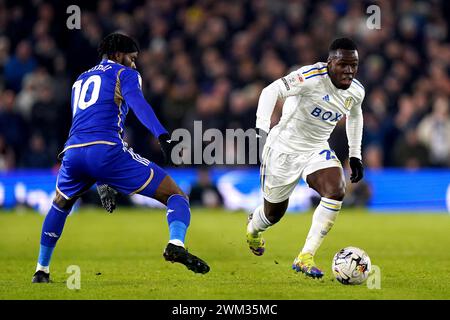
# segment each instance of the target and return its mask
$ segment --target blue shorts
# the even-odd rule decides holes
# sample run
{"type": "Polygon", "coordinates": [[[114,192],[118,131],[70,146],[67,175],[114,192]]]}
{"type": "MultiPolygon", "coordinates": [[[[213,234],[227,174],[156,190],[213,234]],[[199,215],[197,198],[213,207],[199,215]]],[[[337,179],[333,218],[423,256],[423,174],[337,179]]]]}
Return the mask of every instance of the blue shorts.
{"type": "Polygon", "coordinates": [[[121,145],[94,144],[89,146],[70,148],[65,151],[61,166],[57,177],[56,188],[61,195],[68,200],[81,194],[91,188],[94,183],[101,184],[107,184],[123,194],[141,194],[146,196],[153,197],[158,187],[167,174],[164,170],[152,162],[144,158],[133,152],[132,148],[125,148],[121,145]]]}

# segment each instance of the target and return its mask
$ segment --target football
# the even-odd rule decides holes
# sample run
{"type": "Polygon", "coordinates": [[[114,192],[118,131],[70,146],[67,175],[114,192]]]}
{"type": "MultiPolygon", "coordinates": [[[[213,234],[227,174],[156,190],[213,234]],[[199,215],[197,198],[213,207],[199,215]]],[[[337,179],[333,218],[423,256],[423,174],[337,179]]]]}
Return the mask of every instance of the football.
{"type": "Polygon", "coordinates": [[[364,250],[356,247],[346,247],[337,252],[334,257],[332,263],[332,271],[338,281],[343,284],[350,285],[355,285],[364,283],[366,281],[371,270],[371,261],[369,257],[364,250]]]}

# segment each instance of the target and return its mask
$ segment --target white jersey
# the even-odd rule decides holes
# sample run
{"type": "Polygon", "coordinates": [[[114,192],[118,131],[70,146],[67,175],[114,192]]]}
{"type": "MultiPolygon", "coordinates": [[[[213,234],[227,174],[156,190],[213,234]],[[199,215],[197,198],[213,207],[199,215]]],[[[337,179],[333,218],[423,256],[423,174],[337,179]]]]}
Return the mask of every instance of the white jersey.
{"type": "Polygon", "coordinates": [[[328,140],[338,121],[347,116],[346,130],[349,143],[349,155],[361,159],[362,127],[363,123],[361,106],[365,93],[364,88],[358,80],[353,79],[351,86],[346,90],[339,89],[335,87],[328,76],[326,63],[319,62],[313,65],[305,66],[275,81],[264,89],[259,98],[256,127],[269,133],[266,144],[270,148],[285,153],[294,153],[305,152],[328,147],[328,140]],[[285,98],[281,119],[277,125],[269,132],[270,120],[276,101],[280,98],[285,98]]]}

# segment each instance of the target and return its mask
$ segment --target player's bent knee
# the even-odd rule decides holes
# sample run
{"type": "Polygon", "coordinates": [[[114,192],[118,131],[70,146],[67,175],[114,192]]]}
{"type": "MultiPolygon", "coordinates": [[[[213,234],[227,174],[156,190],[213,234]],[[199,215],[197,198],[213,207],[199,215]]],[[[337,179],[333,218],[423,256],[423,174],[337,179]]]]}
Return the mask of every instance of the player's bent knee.
{"type": "Polygon", "coordinates": [[[174,183],[170,189],[169,187],[168,194],[167,193],[168,197],[169,198],[174,195],[179,195],[183,197],[189,201],[189,197],[180,189],[178,185],[174,183]]]}
{"type": "Polygon", "coordinates": [[[75,201],[75,199],[72,199],[68,200],[58,193],[56,193],[53,203],[60,209],[66,211],[71,210],[73,205],[75,201]]]}
{"type": "Polygon", "coordinates": [[[323,195],[325,198],[332,199],[337,201],[341,201],[344,199],[345,195],[345,186],[341,186],[341,187],[334,189],[333,189],[329,191],[323,195]]]}
{"type": "Polygon", "coordinates": [[[189,200],[189,199],[188,195],[183,192],[183,191],[179,189],[173,193],[173,195],[177,194],[182,196],[188,200],[189,200]]]}
{"type": "Polygon", "coordinates": [[[173,196],[177,195],[182,197],[187,200],[188,204],[189,203],[189,199],[188,195],[186,195],[183,191],[179,190],[180,191],[177,191],[173,193],[168,196],[168,199],[172,197],[173,196]]]}
{"type": "Polygon", "coordinates": [[[264,207],[264,211],[265,215],[269,221],[270,223],[274,224],[280,221],[281,219],[284,215],[287,209],[288,204],[288,200],[287,200],[280,203],[270,203],[266,201],[265,202],[264,207]]]}
{"type": "Polygon", "coordinates": [[[170,176],[166,176],[161,183],[157,189],[153,197],[155,199],[161,202],[162,204],[167,205],[167,202],[170,197],[174,195],[180,195],[188,200],[188,196],[183,192],[173,180],[170,176]]]}

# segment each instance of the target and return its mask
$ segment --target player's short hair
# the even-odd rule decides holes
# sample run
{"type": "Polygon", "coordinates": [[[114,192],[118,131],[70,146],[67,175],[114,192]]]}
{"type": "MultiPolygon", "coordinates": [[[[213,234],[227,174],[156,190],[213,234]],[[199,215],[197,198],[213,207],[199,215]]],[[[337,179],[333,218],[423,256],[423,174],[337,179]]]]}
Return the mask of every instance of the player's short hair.
{"type": "Polygon", "coordinates": [[[357,50],[357,47],[353,40],[345,37],[346,38],[339,38],[334,40],[331,44],[329,48],[329,52],[335,51],[339,49],[350,50],[357,50]]]}
{"type": "Polygon", "coordinates": [[[98,48],[98,51],[100,58],[104,55],[106,55],[109,57],[115,53],[119,52],[126,53],[139,52],[139,48],[136,42],[130,37],[126,35],[119,33],[111,33],[104,38],[101,42],[98,48]]]}

